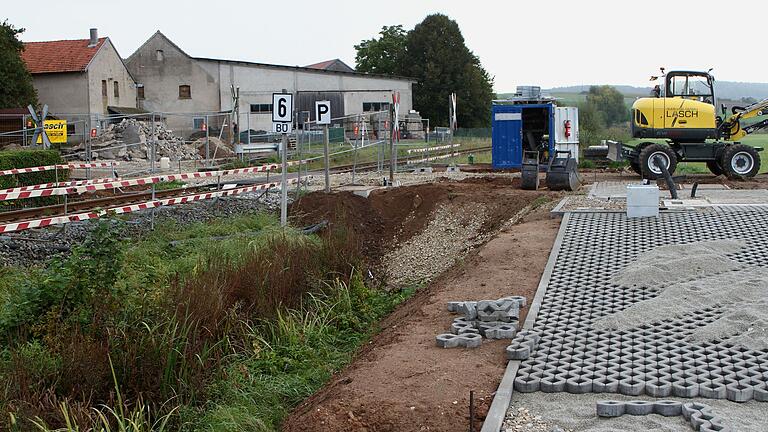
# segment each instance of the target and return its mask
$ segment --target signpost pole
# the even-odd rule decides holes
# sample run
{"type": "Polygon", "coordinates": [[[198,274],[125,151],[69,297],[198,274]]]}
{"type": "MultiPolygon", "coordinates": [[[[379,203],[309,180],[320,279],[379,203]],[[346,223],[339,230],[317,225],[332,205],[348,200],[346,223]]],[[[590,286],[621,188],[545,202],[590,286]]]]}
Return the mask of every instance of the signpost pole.
{"type": "Polygon", "coordinates": [[[284,132],[282,135],[281,148],[282,158],[281,193],[281,226],[285,227],[287,224],[287,169],[287,152],[288,136],[284,132]]]}
{"type": "Polygon", "coordinates": [[[394,177],[395,157],[394,134],[395,129],[394,122],[394,104],[391,104],[389,112],[390,116],[390,126],[389,130],[390,146],[390,156],[389,179],[389,185],[392,186],[394,185],[394,177]]]}
{"type": "Polygon", "coordinates": [[[324,167],[325,189],[325,193],[330,193],[329,164],[330,166],[329,157],[329,127],[327,124],[323,126],[324,144],[324,167]]]}

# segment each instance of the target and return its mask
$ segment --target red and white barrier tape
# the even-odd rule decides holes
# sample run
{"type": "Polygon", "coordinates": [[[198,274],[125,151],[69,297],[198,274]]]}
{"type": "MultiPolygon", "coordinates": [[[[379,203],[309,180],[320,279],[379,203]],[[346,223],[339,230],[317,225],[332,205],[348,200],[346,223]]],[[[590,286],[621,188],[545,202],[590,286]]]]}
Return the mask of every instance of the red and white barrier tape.
{"type": "Polygon", "coordinates": [[[96,163],[63,164],[22,168],[18,168],[0,171],[0,176],[21,174],[48,171],[59,169],[72,169],[89,168],[110,167],[119,165],[119,162],[100,162],[96,163]]]}
{"type": "Polygon", "coordinates": [[[0,190],[0,193],[5,193],[20,192],[34,190],[54,188],[78,186],[91,184],[104,183],[117,181],[120,179],[114,178],[105,178],[101,179],[83,180],[76,181],[53,183],[48,183],[32,185],[0,190]]]}
{"type": "Polygon", "coordinates": [[[406,152],[409,154],[414,153],[419,153],[431,151],[436,151],[453,148],[459,147],[461,144],[454,144],[450,145],[447,145],[428,148],[424,148],[410,149],[406,152]]]}
{"type": "MultiPolygon", "coordinates": [[[[278,163],[258,166],[228,170],[195,172],[163,175],[135,179],[115,180],[104,182],[95,182],[78,185],[50,188],[51,189],[33,187],[19,188],[0,192],[0,201],[5,201],[41,197],[79,194],[96,191],[135,186],[148,185],[165,181],[184,180],[198,178],[206,178],[237,174],[264,172],[280,168],[278,163]]],[[[287,164],[291,166],[297,165],[306,161],[294,161],[287,164]]]]}
{"type": "MultiPolygon", "coordinates": [[[[275,182],[220,191],[149,201],[143,203],[111,208],[94,212],[87,212],[12,223],[0,225],[0,233],[4,233],[13,232],[62,224],[93,219],[97,219],[108,214],[124,214],[164,206],[168,206],[245,193],[276,188],[278,189],[282,186],[279,182],[275,182]]],[[[287,184],[294,184],[299,180],[295,179],[289,179],[287,184]]]]}
{"type": "Polygon", "coordinates": [[[435,160],[448,158],[461,155],[457,152],[452,153],[428,158],[425,158],[417,160],[408,160],[406,164],[408,165],[415,164],[432,161],[435,160]]]}

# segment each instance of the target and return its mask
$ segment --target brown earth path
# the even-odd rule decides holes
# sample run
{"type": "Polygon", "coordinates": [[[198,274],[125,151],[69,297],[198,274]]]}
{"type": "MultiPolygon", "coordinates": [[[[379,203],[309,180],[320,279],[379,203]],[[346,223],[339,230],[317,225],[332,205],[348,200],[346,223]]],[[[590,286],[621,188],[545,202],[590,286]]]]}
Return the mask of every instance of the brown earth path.
{"type": "Polygon", "coordinates": [[[454,316],[446,310],[447,301],[491,299],[512,295],[525,295],[530,301],[534,295],[559,227],[560,219],[550,219],[546,209],[541,209],[526,218],[519,224],[506,228],[477,251],[416,294],[381,323],[382,331],[361,350],[351,365],[337,375],[321,390],[298,407],[282,425],[285,432],[316,431],[467,431],[469,422],[469,391],[474,389],[478,411],[477,431],[507,364],[503,353],[508,341],[484,341],[481,347],[474,349],[443,349],[435,346],[435,335],[447,332],[454,316]]]}

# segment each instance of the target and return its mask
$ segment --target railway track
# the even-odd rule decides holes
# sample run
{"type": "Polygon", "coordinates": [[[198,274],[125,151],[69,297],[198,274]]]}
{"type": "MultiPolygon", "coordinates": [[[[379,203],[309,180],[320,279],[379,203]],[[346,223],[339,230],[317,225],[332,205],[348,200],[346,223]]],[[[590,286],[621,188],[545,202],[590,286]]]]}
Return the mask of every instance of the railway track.
{"type": "MultiPolygon", "coordinates": [[[[44,217],[58,216],[112,207],[134,204],[148,201],[152,199],[152,190],[146,190],[138,192],[134,192],[85,200],[71,200],[64,204],[60,204],[0,212],[0,224],[10,223],[44,217]]],[[[216,183],[204,185],[156,191],[155,195],[156,199],[182,196],[210,190],[216,187],[216,183]]],[[[370,162],[355,165],[351,164],[335,166],[329,171],[334,174],[345,173],[353,170],[362,171],[370,171],[378,168],[378,162],[370,162]]],[[[490,150],[491,146],[460,150],[450,152],[459,155],[490,150]]],[[[426,154],[420,154],[397,159],[401,162],[406,162],[410,160],[417,160],[426,158],[426,154]]],[[[385,160],[383,167],[389,167],[389,160],[385,160]]]]}
{"type": "MultiPolygon", "coordinates": [[[[153,198],[151,190],[105,197],[101,197],[87,200],[69,201],[65,204],[58,204],[40,207],[28,208],[3,212],[0,212],[0,223],[4,224],[24,220],[42,217],[57,216],[88,211],[96,209],[127,205],[144,202],[153,198]]],[[[158,191],[155,192],[155,198],[162,198],[186,195],[210,189],[212,185],[203,185],[184,188],[171,189],[158,191]]]]}

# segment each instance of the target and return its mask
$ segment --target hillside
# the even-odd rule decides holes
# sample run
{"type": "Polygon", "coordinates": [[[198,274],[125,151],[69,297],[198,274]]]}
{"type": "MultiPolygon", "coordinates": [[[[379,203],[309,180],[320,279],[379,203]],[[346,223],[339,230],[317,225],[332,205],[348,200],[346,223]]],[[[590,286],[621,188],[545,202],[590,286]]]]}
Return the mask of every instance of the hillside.
{"type": "MultiPolygon", "coordinates": [[[[751,83],[724,81],[716,81],[715,86],[717,97],[734,100],[738,100],[744,97],[752,97],[759,100],[768,98],[768,83],[751,83]]],[[[650,93],[652,87],[638,87],[626,85],[616,85],[615,87],[622,93],[627,96],[644,96],[650,93]]],[[[588,91],[590,86],[588,85],[558,87],[546,90],[548,92],[553,94],[580,93],[588,91]]]]}

